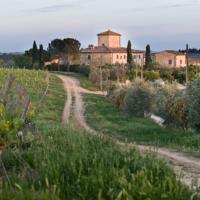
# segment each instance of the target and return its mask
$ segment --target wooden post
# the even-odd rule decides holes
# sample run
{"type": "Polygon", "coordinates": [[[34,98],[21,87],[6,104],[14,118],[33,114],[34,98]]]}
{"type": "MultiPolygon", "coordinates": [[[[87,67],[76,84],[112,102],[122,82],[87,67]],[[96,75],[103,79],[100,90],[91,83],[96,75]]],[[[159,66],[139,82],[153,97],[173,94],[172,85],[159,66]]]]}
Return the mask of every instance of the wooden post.
{"type": "Polygon", "coordinates": [[[144,66],[142,64],[141,69],[141,80],[145,79],[144,78],[143,72],[143,68],[144,66]]]}
{"type": "Polygon", "coordinates": [[[101,92],[103,89],[102,76],[102,69],[100,65],[100,88],[101,92]]]}
{"type": "Polygon", "coordinates": [[[119,83],[120,82],[119,77],[119,66],[116,67],[117,71],[117,83],[119,83]]]}
{"type": "Polygon", "coordinates": [[[144,57],[145,57],[143,53],[141,64],[141,79],[144,80],[144,64],[145,66],[144,57]]]}
{"type": "Polygon", "coordinates": [[[138,65],[136,65],[136,80],[138,77],[138,65]]]}
{"type": "Polygon", "coordinates": [[[12,86],[15,79],[16,78],[12,75],[10,75],[7,80],[6,85],[5,83],[5,87],[3,91],[3,96],[2,94],[3,98],[2,99],[4,106],[6,106],[8,99],[9,94],[12,86]]]}
{"type": "Polygon", "coordinates": [[[189,47],[187,43],[186,45],[186,84],[188,84],[189,80],[189,71],[188,73],[189,65],[189,57],[188,52],[189,54],[189,47]]]}

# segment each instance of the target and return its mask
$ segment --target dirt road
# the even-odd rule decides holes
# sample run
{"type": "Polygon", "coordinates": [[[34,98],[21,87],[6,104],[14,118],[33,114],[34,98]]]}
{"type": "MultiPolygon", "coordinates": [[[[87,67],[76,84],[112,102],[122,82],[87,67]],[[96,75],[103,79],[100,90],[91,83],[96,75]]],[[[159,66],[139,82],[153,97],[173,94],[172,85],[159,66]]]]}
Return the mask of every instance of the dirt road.
{"type": "MultiPolygon", "coordinates": [[[[187,155],[170,149],[145,146],[137,145],[130,143],[126,144],[120,141],[113,139],[115,143],[123,147],[131,148],[135,147],[139,148],[143,152],[156,152],[162,158],[168,161],[173,167],[176,173],[178,178],[180,178],[186,185],[190,186],[194,183],[200,185],[200,159],[194,158],[187,155]]],[[[67,95],[67,99],[65,105],[62,118],[62,124],[65,125],[69,123],[70,119],[79,127],[88,131],[93,134],[99,134],[90,128],[87,124],[84,117],[84,103],[82,99],[81,93],[84,93],[100,95],[105,95],[101,92],[93,92],[80,87],[79,81],[74,78],[67,76],[61,75],[57,75],[63,82],[65,90],[67,95]]]]}
{"type": "Polygon", "coordinates": [[[84,117],[84,104],[82,98],[81,93],[93,94],[100,95],[104,95],[104,93],[99,91],[97,92],[93,92],[88,90],[81,87],[79,81],[74,78],[62,75],[57,75],[63,82],[65,91],[66,91],[67,98],[64,109],[62,117],[62,123],[63,125],[67,125],[70,121],[70,119],[78,126],[88,131],[93,132],[93,131],[86,123],[84,117]]]}

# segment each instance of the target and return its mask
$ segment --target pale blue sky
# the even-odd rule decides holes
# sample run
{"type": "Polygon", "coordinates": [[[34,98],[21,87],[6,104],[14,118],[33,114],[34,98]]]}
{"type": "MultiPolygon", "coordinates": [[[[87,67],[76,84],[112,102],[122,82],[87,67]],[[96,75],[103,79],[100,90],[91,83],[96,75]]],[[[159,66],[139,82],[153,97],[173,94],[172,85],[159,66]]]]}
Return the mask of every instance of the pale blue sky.
{"type": "Polygon", "coordinates": [[[122,33],[122,40],[125,47],[129,38],[132,42],[134,47],[138,49],[144,49],[148,42],[154,50],[169,49],[175,49],[184,48],[186,41],[190,46],[200,48],[200,0],[111,0],[6,0],[2,0],[0,4],[0,52],[24,51],[32,45],[33,40],[42,43],[46,46],[49,41],[55,38],[74,37],[80,40],[84,47],[91,43],[96,43],[96,33],[109,29],[122,33]]]}

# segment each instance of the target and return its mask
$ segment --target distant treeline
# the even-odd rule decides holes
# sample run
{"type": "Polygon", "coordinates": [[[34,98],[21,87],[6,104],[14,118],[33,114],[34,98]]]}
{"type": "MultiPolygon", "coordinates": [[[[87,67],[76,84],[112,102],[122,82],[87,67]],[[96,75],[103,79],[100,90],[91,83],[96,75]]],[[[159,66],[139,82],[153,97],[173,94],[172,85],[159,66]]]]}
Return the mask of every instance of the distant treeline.
{"type": "MultiPolygon", "coordinates": [[[[200,49],[193,48],[189,48],[189,53],[192,54],[200,54],[200,49]]],[[[185,53],[187,51],[185,50],[181,50],[180,48],[179,52],[181,52],[185,53]]]]}

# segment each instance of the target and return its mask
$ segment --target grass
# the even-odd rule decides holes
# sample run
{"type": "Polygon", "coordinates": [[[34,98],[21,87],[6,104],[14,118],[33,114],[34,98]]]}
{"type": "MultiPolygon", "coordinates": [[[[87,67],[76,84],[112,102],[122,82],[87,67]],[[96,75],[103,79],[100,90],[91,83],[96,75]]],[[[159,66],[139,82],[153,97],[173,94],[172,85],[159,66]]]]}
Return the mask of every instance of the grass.
{"type": "Polygon", "coordinates": [[[39,113],[37,119],[36,124],[41,128],[40,126],[45,126],[45,128],[47,124],[46,124],[48,121],[48,125],[53,125],[51,126],[60,125],[62,114],[65,102],[66,96],[66,95],[63,89],[63,84],[60,80],[60,79],[53,75],[50,75],[49,82],[49,89],[42,105],[41,105],[39,113]]]}
{"type": "Polygon", "coordinates": [[[129,152],[122,151],[111,142],[91,135],[83,131],[78,130],[73,127],[60,127],[60,119],[65,100],[64,95],[65,93],[60,80],[51,74],[49,91],[44,101],[35,124],[36,128],[31,134],[32,139],[30,145],[25,148],[14,149],[8,149],[3,152],[1,156],[2,160],[7,172],[10,182],[8,182],[1,167],[1,176],[0,199],[7,200],[13,199],[18,200],[23,200],[27,199],[34,200],[55,200],[59,199],[90,200],[98,199],[100,200],[107,199],[105,200],[117,199],[121,200],[130,199],[138,200],[149,199],[155,200],[159,199],[172,200],[187,200],[194,196],[194,200],[200,199],[190,190],[179,181],[176,178],[175,174],[164,161],[160,160],[154,155],[141,156],[137,150],[133,150],[129,152]]]}
{"type": "MultiPolygon", "coordinates": [[[[1,84],[2,85],[6,83],[6,81],[9,76],[9,75],[13,75],[15,77],[15,81],[13,85],[15,90],[18,85],[19,85],[23,86],[27,91],[31,98],[33,104],[37,104],[38,101],[40,101],[41,97],[43,94],[47,86],[47,82],[46,79],[47,73],[42,71],[30,70],[26,70],[11,68],[13,69],[4,68],[0,68],[0,86],[1,84]]],[[[0,87],[1,90],[1,86],[0,87]]]]}
{"type": "Polygon", "coordinates": [[[87,77],[77,73],[69,72],[53,72],[55,73],[64,75],[68,75],[77,79],[81,81],[80,82],[81,87],[85,88],[92,91],[96,91],[100,89],[94,84],[90,81],[89,81],[87,77]]]}
{"type": "Polygon", "coordinates": [[[87,122],[96,130],[102,133],[111,135],[118,138],[123,140],[127,139],[131,142],[137,142],[138,144],[155,145],[175,148],[184,151],[192,153],[197,156],[200,156],[200,134],[174,129],[170,129],[161,127],[152,121],[148,119],[141,118],[131,118],[124,113],[115,108],[111,102],[107,98],[99,96],[93,95],[84,95],[84,100],[87,104],[86,113],[87,122]]]}
{"type": "MultiPolygon", "coordinates": [[[[152,145],[156,145],[156,146],[173,148],[194,155],[192,156],[200,157],[200,133],[195,133],[190,131],[186,131],[175,129],[163,128],[158,125],[151,120],[142,118],[131,118],[121,111],[114,107],[112,103],[108,99],[104,97],[93,95],[84,95],[84,100],[87,104],[86,115],[87,121],[93,128],[102,133],[111,135],[123,140],[127,139],[131,142],[136,142],[139,144],[152,145]]],[[[63,73],[74,77],[80,80],[81,86],[88,89],[95,87],[88,79],[80,74],[74,73],[67,73],[63,73]]]]}

